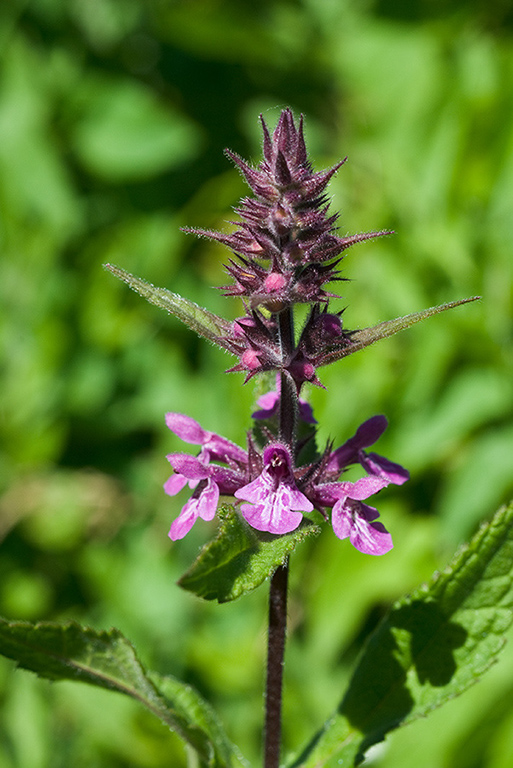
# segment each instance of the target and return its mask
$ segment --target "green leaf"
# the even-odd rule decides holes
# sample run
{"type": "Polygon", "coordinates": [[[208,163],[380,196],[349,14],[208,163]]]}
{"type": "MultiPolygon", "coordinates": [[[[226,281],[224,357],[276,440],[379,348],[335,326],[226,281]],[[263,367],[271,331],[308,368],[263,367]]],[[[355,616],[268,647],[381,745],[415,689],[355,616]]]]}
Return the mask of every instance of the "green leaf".
{"type": "Polygon", "coordinates": [[[326,365],[363,349],[379,340],[387,338],[425,319],[455,307],[478,300],[481,296],[475,296],[469,298],[447,303],[391,320],[382,322],[375,326],[354,331],[349,335],[349,345],[347,336],[340,346],[323,355],[321,366],[326,365]]]}
{"type": "Polygon", "coordinates": [[[190,687],[170,677],[161,677],[145,671],[129,641],[118,630],[98,631],[83,627],[73,622],[62,625],[50,622],[32,623],[10,621],[0,618],[0,653],[16,661],[18,665],[50,680],[77,680],[125,694],[140,702],[197,751],[202,766],[210,768],[231,768],[244,764],[228,740],[209,705],[190,687]]]}
{"type": "Polygon", "coordinates": [[[199,335],[227,350],[232,351],[232,347],[226,337],[231,335],[231,323],[173,292],[163,288],[158,288],[114,265],[105,263],[104,267],[124,282],[133,290],[152,303],[176,317],[199,335]]]}
{"type": "Polygon", "coordinates": [[[204,755],[208,752],[208,760],[205,765],[221,768],[225,766],[236,767],[249,765],[236,748],[228,739],[215,713],[211,707],[198,693],[195,689],[170,676],[162,676],[150,671],[149,676],[169,707],[176,711],[182,719],[200,735],[199,743],[202,751],[188,739],[189,743],[195,747],[200,756],[204,755]]]}
{"type": "Polygon", "coordinates": [[[513,505],[501,509],[490,522],[481,528],[469,545],[456,555],[450,566],[426,585],[396,603],[371,637],[363,651],[347,691],[337,711],[318,733],[298,758],[288,763],[291,768],[319,768],[336,754],[340,763],[347,766],[357,764],[371,745],[382,740],[390,730],[418,719],[466,690],[494,663],[505,642],[504,635],[513,618],[513,505]]]}
{"type": "Polygon", "coordinates": [[[320,531],[319,527],[311,523],[304,524],[292,533],[280,536],[259,532],[252,528],[237,514],[233,508],[227,505],[220,512],[222,520],[217,537],[204,546],[195,562],[181,578],[178,583],[181,587],[207,600],[216,600],[221,603],[231,601],[255,589],[277,569],[297,546],[308,537],[317,535],[320,531]]]}

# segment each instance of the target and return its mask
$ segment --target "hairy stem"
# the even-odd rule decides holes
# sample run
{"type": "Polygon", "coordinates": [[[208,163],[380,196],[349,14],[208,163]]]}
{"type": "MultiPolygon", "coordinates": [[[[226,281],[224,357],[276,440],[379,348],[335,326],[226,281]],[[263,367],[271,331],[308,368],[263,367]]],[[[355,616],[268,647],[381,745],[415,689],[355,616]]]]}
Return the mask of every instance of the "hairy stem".
{"type": "MultiPolygon", "coordinates": [[[[280,377],[280,385],[279,434],[281,440],[288,445],[293,452],[296,431],[297,411],[298,407],[296,387],[290,376],[282,370],[280,377]]],[[[294,321],[292,308],[288,308],[278,315],[278,325],[282,359],[284,363],[291,357],[294,349],[294,321]]]]}
{"type": "Polygon", "coordinates": [[[292,307],[288,307],[280,312],[277,316],[278,322],[278,328],[281,348],[284,358],[290,354],[294,348],[295,343],[294,334],[294,320],[292,307]]]}
{"type": "MultiPolygon", "coordinates": [[[[281,736],[281,714],[283,667],[286,635],[287,609],[288,558],[273,574],[270,586],[269,607],[268,651],[265,702],[264,751],[264,768],[279,768],[281,736]]],[[[295,383],[289,374],[282,371],[280,377],[279,436],[295,455],[295,441],[298,406],[298,399],[295,383]]],[[[292,309],[288,308],[278,315],[278,326],[283,364],[292,356],[294,348],[294,321],[292,309]]]]}
{"type": "Polygon", "coordinates": [[[288,373],[282,372],[280,378],[280,392],[281,390],[279,413],[279,434],[280,440],[290,447],[293,454],[296,430],[297,410],[297,397],[295,385],[288,373]]]}
{"type": "Polygon", "coordinates": [[[278,768],[280,757],[281,726],[282,680],[286,632],[288,564],[288,560],[276,570],[271,580],[270,589],[269,610],[268,653],[265,706],[265,729],[264,768],[278,768]]]}

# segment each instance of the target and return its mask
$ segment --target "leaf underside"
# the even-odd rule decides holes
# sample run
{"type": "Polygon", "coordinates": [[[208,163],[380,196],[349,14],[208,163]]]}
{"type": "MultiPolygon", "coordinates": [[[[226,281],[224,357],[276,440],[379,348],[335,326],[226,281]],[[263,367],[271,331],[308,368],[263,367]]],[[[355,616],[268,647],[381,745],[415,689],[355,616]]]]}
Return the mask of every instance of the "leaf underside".
{"type": "Polygon", "coordinates": [[[384,739],[388,731],[418,719],[466,690],[494,663],[505,642],[504,635],[513,620],[513,504],[501,509],[489,523],[483,526],[470,543],[457,554],[448,568],[433,578],[432,582],[397,602],[370,638],[362,653],[346,693],[338,709],[298,757],[287,762],[288,768],[319,768],[335,755],[343,766],[358,765],[370,746],[384,739]]]}

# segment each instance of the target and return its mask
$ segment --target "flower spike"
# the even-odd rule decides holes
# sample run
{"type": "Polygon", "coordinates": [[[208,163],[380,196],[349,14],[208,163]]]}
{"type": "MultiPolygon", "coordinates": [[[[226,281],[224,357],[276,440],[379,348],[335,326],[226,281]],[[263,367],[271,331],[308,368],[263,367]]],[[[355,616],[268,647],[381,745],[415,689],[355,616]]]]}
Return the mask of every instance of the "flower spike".
{"type": "Polygon", "coordinates": [[[179,438],[199,448],[196,456],[176,452],[167,456],[174,473],[163,485],[167,494],[174,497],[188,486],[192,493],[171,526],[170,537],[176,541],[188,533],[197,519],[213,520],[221,496],[229,496],[249,526],[266,534],[285,535],[304,525],[304,518],[314,514],[330,520],[336,537],[349,539],[360,552],[378,556],[392,549],[392,537],[378,520],[379,514],[366,500],[390,484],[401,485],[410,477],[406,469],[376,453],[368,451],[386,429],[387,419],[379,414],[360,424],[355,434],[335,449],[330,442],[319,456],[315,443],[316,419],[302,392],[305,383],[323,387],[318,375],[319,369],[431,316],[477,298],[464,299],[359,330],[348,329],[343,321],[343,311],[330,306],[337,297],[328,284],[346,280],[339,271],[347,250],[358,243],[393,233],[386,229],[340,236],[337,229],[338,214],[330,214],[327,186],[347,158],[322,171],[315,171],[306,152],[302,115],[297,122],[290,109],[284,109],[272,133],[261,115],[263,159],[254,166],[229,149],[224,152],[243,176],[253,194],[243,198],[235,210],[238,218],[231,233],[187,228],[183,230],[221,243],[232,251],[224,266],[230,283],[220,287],[225,295],[243,299],[243,314],[230,322],[165,289],[157,288],[110,264],[105,267],[150,301],[174,315],[196,332],[237,358],[228,371],[245,373],[245,382],[262,373],[275,372],[276,388],[259,398],[245,449],[202,427],[192,417],[168,412],[165,423],[179,438]],[[301,329],[294,328],[294,309],[297,304],[310,305],[301,329]],[[353,483],[342,479],[347,467],[357,465],[364,475],[353,483]]]}

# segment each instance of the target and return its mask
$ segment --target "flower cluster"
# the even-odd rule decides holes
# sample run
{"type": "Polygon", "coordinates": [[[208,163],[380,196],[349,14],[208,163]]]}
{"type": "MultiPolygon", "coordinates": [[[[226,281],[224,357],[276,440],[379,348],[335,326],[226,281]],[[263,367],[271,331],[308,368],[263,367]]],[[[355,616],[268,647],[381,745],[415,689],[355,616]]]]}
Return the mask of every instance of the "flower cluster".
{"type": "MultiPolygon", "coordinates": [[[[363,501],[391,483],[400,485],[408,479],[407,470],[374,453],[364,451],[377,440],[387,426],[385,416],[376,416],[361,424],[355,435],[335,450],[327,449],[319,460],[309,465],[296,467],[289,446],[274,440],[260,450],[256,447],[250,434],[247,451],[218,435],[205,431],[193,418],[169,412],[166,418],[168,427],[184,441],[202,446],[198,457],[180,453],[171,454],[167,457],[175,473],[163,487],[172,497],[188,484],[194,492],[172,525],[169,535],[172,540],[180,539],[187,534],[198,517],[208,521],[214,519],[220,495],[233,496],[240,505],[241,514],[253,528],[274,534],[283,534],[293,531],[302,523],[303,513],[319,512],[324,518],[328,517],[327,510],[331,509],[331,521],[335,534],[341,539],[349,537],[352,544],[362,552],[375,555],[383,554],[392,548],[392,539],[382,524],[376,521],[380,514],[363,501]],[[355,482],[339,480],[345,469],[352,464],[360,464],[367,474],[355,482]]],[[[253,415],[259,418],[271,417],[276,393],[270,393],[263,398],[270,407],[253,415]]],[[[305,409],[306,418],[313,419],[313,414],[305,409]]]]}

